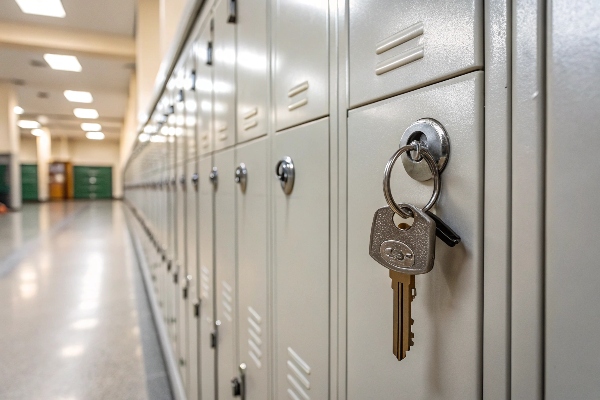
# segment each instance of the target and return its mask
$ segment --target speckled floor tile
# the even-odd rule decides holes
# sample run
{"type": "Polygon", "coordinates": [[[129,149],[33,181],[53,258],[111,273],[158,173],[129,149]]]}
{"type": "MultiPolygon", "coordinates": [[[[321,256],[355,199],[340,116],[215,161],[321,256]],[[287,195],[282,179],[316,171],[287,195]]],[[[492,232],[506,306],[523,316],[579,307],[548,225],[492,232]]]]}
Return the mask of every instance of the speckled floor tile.
{"type": "Polygon", "coordinates": [[[0,279],[0,399],[39,400],[93,400],[97,399],[130,400],[158,398],[148,393],[159,391],[165,400],[171,398],[164,367],[157,341],[142,339],[155,328],[145,320],[141,331],[139,314],[149,319],[145,294],[140,288],[141,279],[126,229],[122,205],[118,202],[26,204],[19,216],[15,213],[0,218],[0,261],[12,257],[15,263],[0,279]],[[144,355],[147,351],[153,366],[144,366],[144,355]],[[153,371],[151,377],[145,371],[153,371]]]}

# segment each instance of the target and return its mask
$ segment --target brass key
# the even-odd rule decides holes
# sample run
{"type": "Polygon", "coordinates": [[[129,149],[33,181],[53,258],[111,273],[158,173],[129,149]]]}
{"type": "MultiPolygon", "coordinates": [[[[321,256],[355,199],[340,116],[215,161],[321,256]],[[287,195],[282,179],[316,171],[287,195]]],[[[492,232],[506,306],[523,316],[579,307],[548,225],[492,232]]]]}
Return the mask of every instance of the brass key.
{"type": "Polygon", "coordinates": [[[393,298],[393,353],[399,361],[406,357],[406,353],[414,343],[413,342],[414,335],[412,332],[411,303],[416,294],[415,287],[415,276],[397,272],[390,270],[389,275],[392,280],[393,298]]]}

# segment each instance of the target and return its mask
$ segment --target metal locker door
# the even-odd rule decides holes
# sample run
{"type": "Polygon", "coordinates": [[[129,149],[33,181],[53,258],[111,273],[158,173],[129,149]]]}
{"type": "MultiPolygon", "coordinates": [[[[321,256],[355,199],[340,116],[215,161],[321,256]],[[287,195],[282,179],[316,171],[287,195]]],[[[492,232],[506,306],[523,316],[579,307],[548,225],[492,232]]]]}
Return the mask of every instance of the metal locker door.
{"type": "Polygon", "coordinates": [[[352,107],[360,105],[398,93],[404,92],[479,68],[483,67],[483,2],[474,0],[430,1],[423,2],[390,0],[349,0],[349,61],[350,103],[352,107]]]}
{"type": "Polygon", "coordinates": [[[329,74],[328,47],[328,1],[324,0],[315,1],[295,0],[277,0],[274,16],[275,97],[276,111],[276,130],[280,130],[328,115],[329,111],[328,102],[329,74]]]}
{"type": "Polygon", "coordinates": [[[198,204],[199,181],[198,170],[196,160],[189,161],[187,170],[189,174],[187,189],[186,214],[187,223],[186,228],[186,252],[187,276],[186,274],[187,294],[188,344],[187,360],[188,374],[188,388],[187,395],[190,400],[199,398],[198,385],[199,374],[198,365],[199,361],[198,356],[198,327],[199,323],[197,310],[199,305],[198,276],[198,204]]]}
{"type": "MultiPolygon", "coordinates": [[[[451,400],[480,399],[482,391],[482,289],[483,267],[482,261],[483,193],[483,72],[474,72],[467,75],[351,111],[348,118],[348,185],[347,382],[349,400],[378,399],[418,398],[451,400]],[[416,297],[412,303],[414,343],[404,360],[398,362],[392,352],[392,318],[393,294],[388,270],[373,260],[368,251],[373,215],[378,208],[386,206],[382,188],[382,178],[386,162],[398,148],[402,134],[409,125],[423,117],[433,118],[441,123],[448,133],[450,145],[449,161],[442,175],[442,191],[434,211],[463,238],[460,244],[451,249],[437,239],[434,269],[427,274],[416,276],[416,297]]],[[[418,182],[410,178],[399,161],[393,172],[392,190],[396,201],[423,206],[431,196],[432,181],[418,182]]]]}
{"type": "MultiPolygon", "coordinates": [[[[167,211],[169,214],[169,256],[168,269],[170,266],[169,277],[169,283],[167,288],[169,313],[168,320],[171,336],[172,347],[174,354],[177,354],[177,332],[178,300],[178,292],[177,287],[174,281],[176,269],[177,235],[177,187],[176,189],[177,182],[175,165],[171,165],[169,169],[170,174],[169,185],[169,207],[167,211]]],[[[173,158],[174,161],[174,149],[172,150],[173,158]]],[[[174,144],[170,146],[174,148],[174,144]]]]}
{"type": "Polygon", "coordinates": [[[215,331],[214,304],[214,233],[213,229],[214,199],[214,186],[209,177],[213,167],[211,156],[199,159],[199,200],[198,223],[199,267],[199,283],[200,307],[199,314],[200,321],[199,328],[200,376],[200,399],[216,399],[215,380],[215,372],[216,356],[213,344],[213,335],[215,331]]]}
{"type": "Polygon", "coordinates": [[[237,97],[237,142],[242,142],[267,134],[267,120],[268,110],[267,102],[269,90],[268,67],[269,60],[267,46],[268,41],[267,30],[267,0],[256,0],[251,2],[243,1],[237,3],[237,97]]]}
{"type": "Polygon", "coordinates": [[[213,89],[214,93],[214,149],[219,150],[235,144],[235,122],[236,118],[235,107],[235,64],[236,60],[235,37],[235,24],[228,22],[230,0],[221,0],[216,7],[214,17],[214,57],[213,61],[214,73],[213,89]]]}
{"type": "MultiPolygon", "coordinates": [[[[177,269],[175,273],[175,296],[178,301],[177,334],[178,340],[177,344],[178,364],[184,387],[187,387],[187,344],[188,340],[187,336],[188,308],[187,299],[184,295],[184,291],[187,285],[186,280],[187,271],[186,248],[186,234],[187,226],[186,203],[187,192],[186,166],[186,162],[181,162],[177,168],[177,236],[177,269]]],[[[176,139],[183,139],[183,136],[176,139]]]]}
{"type": "MultiPolygon", "coordinates": [[[[274,331],[276,335],[276,354],[274,368],[277,373],[275,399],[328,399],[329,357],[329,142],[329,117],[281,132],[275,136],[272,168],[287,156],[293,164],[294,178],[289,178],[290,164],[286,167],[288,187],[293,183],[290,194],[285,194],[278,181],[273,186],[274,224],[274,260],[275,288],[274,331]]],[[[283,178],[283,164],[279,168],[283,178]]]]}
{"type": "Polygon", "coordinates": [[[211,153],[213,149],[212,116],[213,75],[212,66],[212,33],[210,27],[210,23],[211,19],[207,17],[207,21],[195,44],[196,62],[196,72],[195,87],[197,95],[197,117],[198,149],[199,155],[203,155],[211,153]]]}
{"type": "Polygon", "coordinates": [[[237,373],[236,344],[237,340],[236,329],[237,300],[236,261],[235,209],[234,154],[234,148],[214,154],[214,164],[218,171],[218,182],[215,194],[215,237],[216,317],[220,324],[218,328],[218,341],[217,348],[218,360],[217,364],[218,396],[220,400],[232,397],[231,380],[237,373]]]}
{"type": "Polygon", "coordinates": [[[268,277],[267,230],[267,142],[266,137],[237,148],[236,175],[239,171],[239,180],[237,192],[238,274],[238,289],[239,311],[238,315],[239,349],[239,361],[246,364],[245,379],[245,400],[268,400],[269,346],[268,333],[269,321],[267,311],[267,281],[268,277]]]}

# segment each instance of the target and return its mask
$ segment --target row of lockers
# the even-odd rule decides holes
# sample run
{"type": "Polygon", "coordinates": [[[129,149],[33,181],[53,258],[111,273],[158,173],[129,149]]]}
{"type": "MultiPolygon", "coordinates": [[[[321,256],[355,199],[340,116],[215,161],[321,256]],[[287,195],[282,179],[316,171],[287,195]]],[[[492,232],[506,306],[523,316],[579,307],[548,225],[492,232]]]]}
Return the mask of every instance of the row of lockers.
{"type": "MultiPolygon", "coordinates": [[[[349,0],[349,53],[340,52],[331,26],[342,22],[324,1],[222,1],[206,4],[165,90],[126,169],[126,198],[144,227],[143,242],[164,320],[187,399],[229,399],[237,393],[247,399],[328,399],[343,374],[347,399],[396,399],[400,393],[408,398],[479,399],[482,385],[482,297],[483,91],[482,6],[476,1],[454,0],[438,8],[429,3],[349,0]],[[380,184],[386,162],[398,147],[403,131],[424,116],[440,122],[449,134],[452,152],[443,176],[443,190],[434,212],[461,235],[462,243],[453,249],[437,242],[436,266],[431,273],[417,277],[417,296],[413,303],[415,343],[406,359],[398,362],[392,353],[392,295],[388,271],[370,258],[368,248],[373,212],[386,205],[380,184]],[[348,93],[345,123],[347,203],[341,208],[337,195],[337,128],[336,77],[331,68],[338,62],[348,64],[348,93]],[[340,255],[337,235],[342,228],[346,233],[345,254],[340,255]],[[344,279],[336,273],[340,264],[347,272],[344,279]],[[338,371],[339,360],[344,360],[344,371],[338,371]]],[[[400,165],[395,169],[392,190],[403,201],[423,205],[431,194],[432,182],[417,182],[405,174],[400,165]]]]}

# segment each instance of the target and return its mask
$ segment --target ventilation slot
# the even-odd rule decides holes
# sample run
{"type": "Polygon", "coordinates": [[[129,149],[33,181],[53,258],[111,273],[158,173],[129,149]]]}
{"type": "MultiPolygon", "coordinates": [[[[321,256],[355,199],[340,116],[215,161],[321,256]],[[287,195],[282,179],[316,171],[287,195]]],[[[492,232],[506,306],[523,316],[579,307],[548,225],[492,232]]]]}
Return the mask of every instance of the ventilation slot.
{"type": "Polygon", "coordinates": [[[310,396],[306,392],[310,390],[310,381],[308,378],[311,372],[310,366],[290,347],[288,347],[288,352],[289,358],[287,362],[288,371],[287,380],[290,386],[287,390],[289,397],[295,400],[310,400],[310,396]]]}
{"type": "MultiPolygon", "coordinates": [[[[375,69],[375,73],[379,75],[383,74],[422,58],[424,55],[424,47],[422,37],[414,47],[407,49],[392,57],[377,63],[375,69]]],[[[377,43],[376,48],[376,54],[379,55],[384,53],[413,39],[423,36],[424,32],[424,26],[422,22],[419,22],[377,43]]]]}

